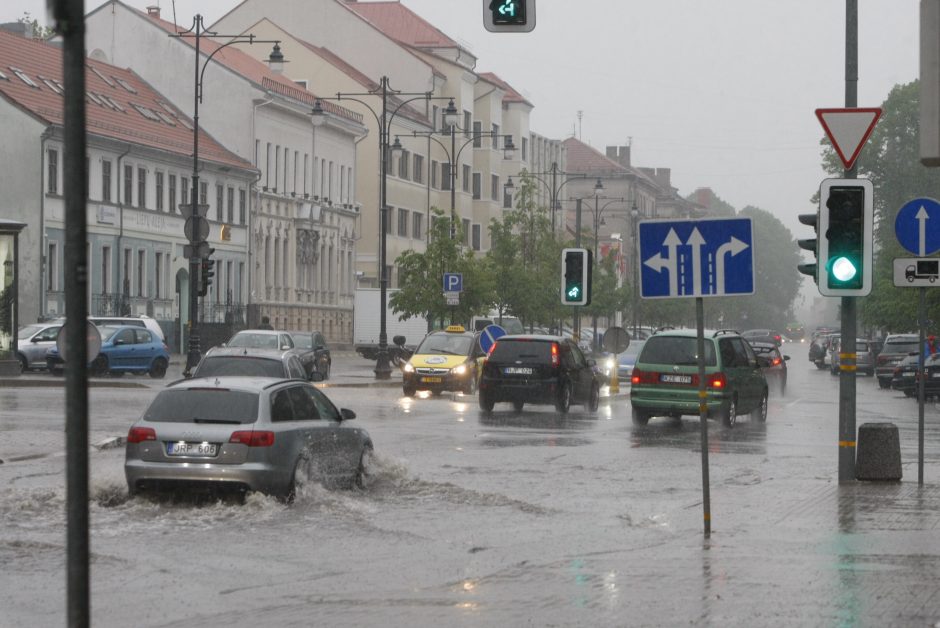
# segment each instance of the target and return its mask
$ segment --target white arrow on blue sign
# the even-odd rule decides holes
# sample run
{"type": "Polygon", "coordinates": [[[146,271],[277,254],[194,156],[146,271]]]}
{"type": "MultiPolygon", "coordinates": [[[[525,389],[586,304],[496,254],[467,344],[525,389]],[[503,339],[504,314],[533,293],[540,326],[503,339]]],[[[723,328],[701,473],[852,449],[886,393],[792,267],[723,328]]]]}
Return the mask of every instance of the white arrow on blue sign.
{"type": "Polygon", "coordinates": [[[443,292],[462,292],[462,273],[443,273],[443,292]]]}
{"type": "Polygon", "coordinates": [[[895,231],[898,242],[907,250],[913,254],[921,257],[933,254],[940,249],[940,203],[934,199],[925,197],[913,199],[901,207],[896,217],[895,224],[895,231]]]}
{"type": "Polygon", "coordinates": [[[754,293],[752,224],[750,218],[734,218],[675,221],[644,221],[639,224],[639,261],[641,284],[641,297],[646,298],[676,298],[745,295],[754,293]]]}

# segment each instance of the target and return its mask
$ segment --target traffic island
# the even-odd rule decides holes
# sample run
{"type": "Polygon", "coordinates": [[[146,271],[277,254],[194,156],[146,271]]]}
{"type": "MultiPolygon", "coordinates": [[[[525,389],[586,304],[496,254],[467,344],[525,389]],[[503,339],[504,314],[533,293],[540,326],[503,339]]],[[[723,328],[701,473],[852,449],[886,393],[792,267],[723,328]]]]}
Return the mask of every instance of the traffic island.
{"type": "Polygon", "coordinates": [[[856,456],[856,479],[862,481],[901,481],[902,475],[899,436],[898,427],[892,423],[866,423],[859,426],[856,456]]]}

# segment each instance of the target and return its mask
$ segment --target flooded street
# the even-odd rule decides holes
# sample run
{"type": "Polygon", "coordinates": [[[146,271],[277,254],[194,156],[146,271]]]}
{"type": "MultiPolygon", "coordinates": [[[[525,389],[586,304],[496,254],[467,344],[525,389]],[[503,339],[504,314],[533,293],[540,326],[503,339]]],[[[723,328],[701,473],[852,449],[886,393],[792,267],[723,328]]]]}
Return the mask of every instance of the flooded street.
{"type": "MultiPolygon", "coordinates": [[[[491,416],[481,415],[475,398],[455,395],[407,400],[398,388],[327,388],[336,405],[354,409],[375,443],[376,455],[367,489],[348,491],[305,485],[292,506],[254,494],[244,504],[126,497],[122,446],[92,452],[92,616],[96,626],[422,626],[887,625],[931,625],[940,619],[940,549],[935,538],[940,525],[939,409],[928,403],[925,486],[917,487],[916,403],[866,377],[858,382],[859,422],[890,421],[900,426],[904,479],[901,483],[837,485],[837,380],[807,363],[803,346],[793,346],[787,396],[772,398],[766,425],[743,418],[732,430],[709,422],[712,536],[704,540],[699,421],[655,419],[646,427],[632,426],[627,395],[606,401],[594,415],[576,406],[568,416],[557,415],[551,406],[528,406],[520,413],[501,403],[491,416]]],[[[65,499],[61,388],[0,388],[0,565],[0,626],[60,626],[64,624],[65,499]]],[[[157,388],[92,389],[92,443],[123,435],[157,388]]]]}

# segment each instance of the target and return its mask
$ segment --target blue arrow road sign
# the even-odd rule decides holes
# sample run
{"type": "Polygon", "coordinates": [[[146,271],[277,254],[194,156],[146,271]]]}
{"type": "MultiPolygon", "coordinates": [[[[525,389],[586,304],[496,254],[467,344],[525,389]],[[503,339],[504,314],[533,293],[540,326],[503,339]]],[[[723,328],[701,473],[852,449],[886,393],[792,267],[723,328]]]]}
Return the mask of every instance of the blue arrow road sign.
{"type": "Polygon", "coordinates": [[[505,329],[498,325],[492,324],[487,326],[483,329],[479,338],[479,343],[482,350],[486,353],[488,353],[497,339],[507,334],[505,329]]]}
{"type": "Polygon", "coordinates": [[[913,254],[921,257],[931,255],[940,249],[940,203],[932,198],[916,198],[903,205],[898,212],[895,222],[895,231],[898,242],[907,250],[913,254]]]}
{"type": "Polygon", "coordinates": [[[641,297],[646,298],[707,297],[754,294],[753,265],[753,241],[751,220],[746,218],[675,221],[644,221],[639,224],[639,263],[641,282],[641,297]]]}
{"type": "Polygon", "coordinates": [[[462,273],[443,273],[443,292],[462,292],[462,273]]]}

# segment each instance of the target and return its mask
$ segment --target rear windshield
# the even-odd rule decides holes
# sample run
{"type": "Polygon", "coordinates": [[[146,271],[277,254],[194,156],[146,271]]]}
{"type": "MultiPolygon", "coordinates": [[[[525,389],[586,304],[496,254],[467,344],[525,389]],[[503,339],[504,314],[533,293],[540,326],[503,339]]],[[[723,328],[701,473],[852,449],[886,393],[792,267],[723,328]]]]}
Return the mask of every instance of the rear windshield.
{"type": "Polygon", "coordinates": [[[291,336],[294,342],[296,348],[305,349],[312,349],[313,346],[312,337],[310,334],[292,334],[291,336]]]}
{"type": "MultiPolygon", "coordinates": [[[[638,361],[649,364],[667,364],[683,366],[698,365],[696,348],[698,339],[694,337],[670,336],[654,336],[647,339],[638,361]]],[[[713,342],[706,340],[705,345],[705,366],[716,366],[713,342]]]]}
{"type": "Polygon", "coordinates": [[[493,349],[489,359],[495,361],[509,361],[520,360],[524,362],[551,362],[551,348],[554,343],[547,341],[521,340],[499,340],[493,349]]]}
{"type": "Polygon", "coordinates": [[[285,369],[283,363],[279,360],[258,357],[210,356],[202,360],[194,373],[194,377],[235,376],[252,376],[281,378],[285,376],[285,369]]]}
{"type": "Polygon", "coordinates": [[[168,389],[159,393],[146,411],[143,418],[148,421],[155,422],[198,423],[202,422],[251,423],[256,422],[260,396],[256,393],[213,388],[205,389],[191,388],[193,389],[168,389]]]}
{"type": "Polygon", "coordinates": [[[259,348],[278,348],[278,336],[273,334],[237,333],[229,342],[227,346],[234,347],[259,348]]]}
{"type": "Polygon", "coordinates": [[[881,353],[900,353],[904,354],[918,351],[918,341],[909,341],[895,342],[894,341],[885,343],[881,353]]]}

